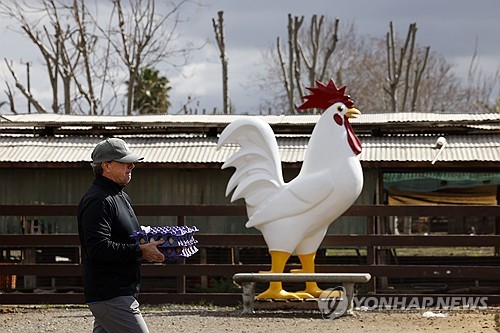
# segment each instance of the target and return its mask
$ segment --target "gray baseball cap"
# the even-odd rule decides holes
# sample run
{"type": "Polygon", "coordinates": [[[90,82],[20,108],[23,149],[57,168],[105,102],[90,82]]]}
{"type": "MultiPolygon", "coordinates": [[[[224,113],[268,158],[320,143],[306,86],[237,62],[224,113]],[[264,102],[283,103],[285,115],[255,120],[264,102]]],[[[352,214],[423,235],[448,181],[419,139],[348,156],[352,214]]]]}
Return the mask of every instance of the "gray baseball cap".
{"type": "Polygon", "coordinates": [[[97,144],[92,153],[91,156],[93,163],[99,163],[109,161],[114,161],[126,163],[134,163],[142,160],[145,158],[139,156],[132,153],[124,140],[117,138],[109,138],[102,141],[97,144]]]}

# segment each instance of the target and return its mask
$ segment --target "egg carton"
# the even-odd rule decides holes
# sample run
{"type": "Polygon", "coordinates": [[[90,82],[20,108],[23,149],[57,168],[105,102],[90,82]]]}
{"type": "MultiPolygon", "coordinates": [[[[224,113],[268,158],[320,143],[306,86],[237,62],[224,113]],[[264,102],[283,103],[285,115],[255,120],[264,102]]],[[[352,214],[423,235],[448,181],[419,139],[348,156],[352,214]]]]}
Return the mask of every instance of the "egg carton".
{"type": "Polygon", "coordinates": [[[182,259],[187,258],[198,252],[198,248],[194,245],[189,245],[191,246],[181,247],[162,247],[164,248],[159,247],[160,252],[162,252],[166,259],[166,260],[170,261],[174,261],[182,259]]]}
{"type": "Polygon", "coordinates": [[[198,250],[195,245],[198,241],[194,239],[194,234],[199,230],[194,226],[174,226],[152,227],[145,227],[141,226],[141,230],[133,233],[129,236],[132,238],[139,244],[144,244],[159,240],[164,240],[165,242],[157,247],[165,256],[168,261],[174,261],[189,257],[196,253],[198,250]]]}
{"type": "Polygon", "coordinates": [[[199,230],[195,227],[183,226],[165,226],[163,227],[141,227],[142,231],[135,232],[131,235],[139,244],[143,244],[159,240],[164,240],[165,242],[158,247],[185,247],[198,243],[194,238],[194,234],[199,230]]]}

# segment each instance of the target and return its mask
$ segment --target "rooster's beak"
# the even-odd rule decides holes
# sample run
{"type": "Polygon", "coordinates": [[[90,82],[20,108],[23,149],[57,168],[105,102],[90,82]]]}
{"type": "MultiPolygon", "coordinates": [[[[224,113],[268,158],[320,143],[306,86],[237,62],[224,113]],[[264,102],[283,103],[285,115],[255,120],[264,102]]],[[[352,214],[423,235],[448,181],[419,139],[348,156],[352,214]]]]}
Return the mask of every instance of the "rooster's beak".
{"type": "Polygon", "coordinates": [[[349,108],[345,116],[348,118],[357,118],[356,114],[357,115],[361,114],[361,113],[358,109],[354,108],[349,108]]]}

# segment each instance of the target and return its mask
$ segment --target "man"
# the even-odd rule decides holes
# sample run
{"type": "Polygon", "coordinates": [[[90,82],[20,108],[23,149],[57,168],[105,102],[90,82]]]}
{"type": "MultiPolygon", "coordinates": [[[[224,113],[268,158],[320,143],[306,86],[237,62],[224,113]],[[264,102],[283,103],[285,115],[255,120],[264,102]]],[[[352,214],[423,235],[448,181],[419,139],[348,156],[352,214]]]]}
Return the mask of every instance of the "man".
{"type": "Polygon", "coordinates": [[[133,231],[139,231],[140,227],[136,216],[131,206],[129,197],[122,189],[130,182],[135,163],[144,159],[133,154],[123,140],[116,138],[110,138],[98,143],[92,153],[92,167],[96,178],[81,199],[78,210],[78,229],[83,259],[83,280],[85,300],[95,318],[93,332],[149,332],[146,324],[139,309],[137,298],[140,286],[140,268],[142,258],[151,262],[161,262],[166,259],[156,247],[164,242],[158,241],[141,245],[136,244],[130,237],[133,231]]]}

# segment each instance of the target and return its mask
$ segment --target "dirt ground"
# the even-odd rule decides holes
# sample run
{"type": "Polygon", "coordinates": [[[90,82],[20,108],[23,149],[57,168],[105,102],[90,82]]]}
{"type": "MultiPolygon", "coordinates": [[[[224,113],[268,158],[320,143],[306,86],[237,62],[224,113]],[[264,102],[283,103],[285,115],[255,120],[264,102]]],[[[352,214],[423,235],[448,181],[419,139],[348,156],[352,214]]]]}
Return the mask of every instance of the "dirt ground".
{"type": "MultiPolygon", "coordinates": [[[[382,310],[356,311],[354,315],[333,319],[323,319],[319,310],[256,310],[254,315],[241,316],[241,308],[227,307],[175,305],[149,306],[140,306],[151,333],[162,332],[174,332],[178,333],[199,332],[209,333],[232,332],[264,333],[277,332],[370,332],[397,333],[424,332],[500,332],[500,308],[489,308],[485,310],[455,310],[445,311],[448,316],[441,318],[427,318],[422,315],[426,310],[382,310]]],[[[25,333],[54,332],[91,332],[93,320],[91,313],[85,306],[9,306],[1,305],[0,310],[0,332],[21,332],[25,333]]]]}

